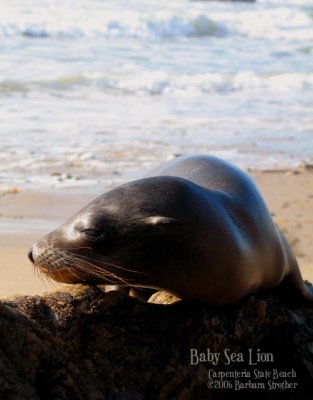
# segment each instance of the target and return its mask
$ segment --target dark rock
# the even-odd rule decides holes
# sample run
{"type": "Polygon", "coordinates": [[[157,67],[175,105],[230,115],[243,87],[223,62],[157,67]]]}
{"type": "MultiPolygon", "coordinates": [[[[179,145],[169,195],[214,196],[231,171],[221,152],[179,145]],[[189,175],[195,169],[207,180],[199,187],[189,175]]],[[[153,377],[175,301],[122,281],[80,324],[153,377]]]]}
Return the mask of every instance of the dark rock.
{"type": "MultiPolygon", "coordinates": [[[[312,399],[313,355],[313,318],[312,307],[305,305],[285,306],[274,292],[248,297],[231,306],[220,308],[214,308],[186,301],[181,301],[166,305],[140,302],[120,292],[105,293],[96,287],[71,287],[71,292],[54,292],[43,297],[37,296],[18,297],[13,300],[5,300],[0,303],[0,400],[72,399],[109,400],[173,399],[177,400],[226,399],[312,399]],[[208,385],[208,371],[221,374],[252,373],[252,383],[264,383],[266,389],[258,390],[210,389],[208,385]],[[253,378],[255,368],[259,373],[293,371],[296,376],[276,379],[276,383],[287,382],[296,384],[296,389],[268,391],[268,381],[273,378],[253,378]],[[216,366],[206,362],[190,365],[190,348],[203,352],[221,353],[221,358],[216,366]],[[272,354],[274,361],[249,366],[248,349],[252,351],[254,358],[261,353],[272,354]],[[225,348],[236,355],[243,352],[244,362],[233,362],[226,366],[225,348]]],[[[247,377],[232,378],[224,376],[224,380],[216,378],[216,385],[228,385],[222,382],[249,382],[247,377]]],[[[165,303],[173,302],[173,298],[166,299],[166,295],[162,294],[165,303]]],[[[160,295],[155,300],[160,303],[160,295]]]]}

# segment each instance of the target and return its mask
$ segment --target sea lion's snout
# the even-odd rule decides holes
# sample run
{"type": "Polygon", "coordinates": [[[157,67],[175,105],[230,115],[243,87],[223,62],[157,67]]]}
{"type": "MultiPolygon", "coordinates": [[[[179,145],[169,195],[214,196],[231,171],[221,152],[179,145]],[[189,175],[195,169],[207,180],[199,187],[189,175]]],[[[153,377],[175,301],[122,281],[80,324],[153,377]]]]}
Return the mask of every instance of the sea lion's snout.
{"type": "Polygon", "coordinates": [[[33,248],[32,246],[28,252],[28,257],[31,262],[34,263],[33,252],[33,248]]]}
{"type": "Polygon", "coordinates": [[[65,283],[75,283],[83,280],[79,271],[74,273],[72,272],[74,260],[74,256],[69,256],[66,251],[59,249],[49,242],[48,238],[43,238],[43,239],[33,244],[33,246],[29,249],[28,256],[29,259],[37,270],[57,281],[65,283]]]}
{"type": "Polygon", "coordinates": [[[36,263],[36,259],[40,252],[38,247],[37,242],[36,243],[32,245],[28,252],[28,257],[30,261],[34,264],[36,263]]]}
{"type": "Polygon", "coordinates": [[[34,243],[28,252],[28,257],[32,264],[40,269],[45,268],[49,268],[49,264],[54,264],[57,259],[59,259],[59,255],[54,247],[44,238],[44,239],[34,243]]]}

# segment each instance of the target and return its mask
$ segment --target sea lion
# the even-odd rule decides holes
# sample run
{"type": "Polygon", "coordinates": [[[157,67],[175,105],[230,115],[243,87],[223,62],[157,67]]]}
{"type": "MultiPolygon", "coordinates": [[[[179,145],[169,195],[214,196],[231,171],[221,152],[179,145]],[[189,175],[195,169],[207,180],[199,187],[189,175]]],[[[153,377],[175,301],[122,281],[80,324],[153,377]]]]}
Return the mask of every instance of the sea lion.
{"type": "Polygon", "coordinates": [[[213,305],[231,304],[246,295],[275,287],[283,281],[290,283],[302,297],[313,302],[313,293],[303,281],[297,262],[287,241],[275,224],[261,195],[251,178],[243,171],[227,162],[215,157],[197,155],[179,157],[160,166],[144,178],[124,184],[99,196],[57,229],[36,243],[30,252],[29,257],[36,267],[53,279],[61,282],[116,285],[137,288],[148,288],[167,291],[181,298],[188,298],[213,305]]]}

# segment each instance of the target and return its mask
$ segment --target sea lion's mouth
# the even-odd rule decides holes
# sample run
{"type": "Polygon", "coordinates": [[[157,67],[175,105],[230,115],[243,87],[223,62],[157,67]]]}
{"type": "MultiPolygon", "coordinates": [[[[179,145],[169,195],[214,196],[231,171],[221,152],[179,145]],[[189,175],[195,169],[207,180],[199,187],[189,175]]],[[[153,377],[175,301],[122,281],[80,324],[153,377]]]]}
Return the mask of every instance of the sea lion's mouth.
{"type": "MultiPolygon", "coordinates": [[[[33,264],[36,270],[42,272],[45,276],[58,282],[70,284],[84,284],[95,285],[100,284],[124,286],[129,286],[134,280],[138,274],[147,274],[130,268],[126,268],[114,262],[107,257],[101,255],[94,252],[89,255],[87,251],[78,253],[57,247],[44,243],[45,245],[35,244],[29,255],[29,259],[33,264]]],[[[82,247],[78,249],[86,249],[91,249],[82,247]]]]}
{"type": "MultiPolygon", "coordinates": [[[[39,271],[47,277],[59,282],[72,284],[83,283],[94,283],[96,277],[97,281],[102,281],[98,270],[98,276],[94,276],[93,270],[95,266],[85,260],[81,260],[81,256],[53,246],[45,244],[45,246],[34,246],[33,249],[28,256],[30,260],[33,264],[37,271],[39,271]]],[[[96,282],[101,283],[103,282],[96,282]]]]}

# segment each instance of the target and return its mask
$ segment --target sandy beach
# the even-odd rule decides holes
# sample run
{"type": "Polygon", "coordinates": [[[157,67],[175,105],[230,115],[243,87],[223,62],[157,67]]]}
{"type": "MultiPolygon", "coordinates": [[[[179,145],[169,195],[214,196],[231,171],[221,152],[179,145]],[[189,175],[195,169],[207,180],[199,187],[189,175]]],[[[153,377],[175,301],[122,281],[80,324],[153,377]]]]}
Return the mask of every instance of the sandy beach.
{"type": "MultiPolygon", "coordinates": [[[[27,251],[33,242],[59,225],[66,219],[98,194],[94,192],[83,193],[76,188],[59,191],[41,192],[22,191],[17,188],[12,188],[8,190],[0,192],[0,298],[17,294],[39,294],[56,288],[60,285],[45,281],[36,274],[27,258],[27,251]]],[[[295,170],[284,170],[250,171],[262,193],[275,220],[287,235],[299,262],[304,278],[313,281],[313,256],[312,237],[313,215],[313,169],[307,168],[295,170]]]]}

